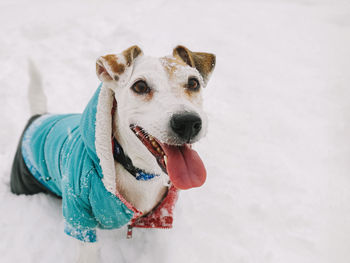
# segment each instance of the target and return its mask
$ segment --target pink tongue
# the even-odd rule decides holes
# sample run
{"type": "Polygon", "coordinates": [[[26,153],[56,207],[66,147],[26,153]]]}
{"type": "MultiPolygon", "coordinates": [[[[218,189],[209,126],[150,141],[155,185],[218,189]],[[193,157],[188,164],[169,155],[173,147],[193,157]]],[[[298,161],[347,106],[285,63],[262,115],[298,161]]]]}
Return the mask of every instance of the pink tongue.
{"type": "Polygon", "coordinates": [[[202,161],[197,152],[191,149],[188,145],[180,146],[172,146],[163,144],[162,147],[167,157],[167,171],[171,181],[176,188],[185,190],[190,188],[197,187],[203,185],[206,179],[206,170],[202,161]]]}

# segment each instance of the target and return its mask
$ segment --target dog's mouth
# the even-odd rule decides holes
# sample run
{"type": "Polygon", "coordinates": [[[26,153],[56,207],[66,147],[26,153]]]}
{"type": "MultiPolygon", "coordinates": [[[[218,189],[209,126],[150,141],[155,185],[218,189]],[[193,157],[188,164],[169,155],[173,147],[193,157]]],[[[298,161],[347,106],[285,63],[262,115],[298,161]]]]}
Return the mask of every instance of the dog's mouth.
{"type": "Polygon", "coordinates": [[[156,159],[159,166],[169,177],[174,186],[179,189],[187,189],[203,185],[206,179],[206,170],[202,161],[197,152],[192,149],[190,144],[176,145],[170,145],[165,143],[161,143],[158,139],[146,132],[142,127],[131,124],[130,128],[148,150],[156,159]]]}
{"type": "Polygon", "coordinates": [[[166,166],[167,161],[167,157],[165,154],[161,145],[156,138],[150,135],[142,128],[138,126],[134,125],[130,125],[130,128],[145,146],[152,154],[156,159],[158,163],[158,164],[163,171],[163,172],[167,173],[166,166]]]}

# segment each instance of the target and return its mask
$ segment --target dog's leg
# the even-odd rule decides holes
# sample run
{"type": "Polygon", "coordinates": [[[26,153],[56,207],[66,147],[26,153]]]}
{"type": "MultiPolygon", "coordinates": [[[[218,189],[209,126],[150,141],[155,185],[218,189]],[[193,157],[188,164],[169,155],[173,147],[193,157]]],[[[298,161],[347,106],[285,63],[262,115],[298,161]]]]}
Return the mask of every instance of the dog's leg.
{"type": "Polygon", "coordinates": [[[95,241],[94,243],[84,242],[78,241],[77,248],[76,260],[74,261],[77,263],[97,263],[100,261],[99,254],[99,247],[97,243],[95,241]]]}

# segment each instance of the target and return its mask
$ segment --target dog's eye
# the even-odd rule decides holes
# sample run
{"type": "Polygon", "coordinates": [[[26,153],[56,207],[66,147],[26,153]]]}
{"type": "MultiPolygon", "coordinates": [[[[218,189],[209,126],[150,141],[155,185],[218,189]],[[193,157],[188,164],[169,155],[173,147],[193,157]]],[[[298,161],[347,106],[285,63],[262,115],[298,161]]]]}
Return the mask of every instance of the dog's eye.
{"type": "Polygon", "coordinates": [[[187,89],[189,89],[191,91],[198,91],[200,87],[199,81],[195,78],[189,78],[187,85],[187,89]]]}
{"type": "Polygon", "coordinates": [[[135,93],[140,94],[146,94],[150,92],[151,90],[148,86],[146,82],[142,80],[140,80],[133,84],[133,86],[131,88],[135,93]]]}

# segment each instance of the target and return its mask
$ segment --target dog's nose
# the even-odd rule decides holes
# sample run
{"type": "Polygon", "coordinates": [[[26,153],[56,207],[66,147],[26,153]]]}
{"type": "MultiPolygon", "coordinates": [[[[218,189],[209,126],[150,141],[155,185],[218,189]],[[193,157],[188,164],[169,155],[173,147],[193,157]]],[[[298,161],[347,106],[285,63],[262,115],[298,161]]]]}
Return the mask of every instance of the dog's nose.
{"type": "Polygon", "coordinates": [[[182,139],[186,140],[186,142],[188,142],[197,135],[200,131],[202,127],[202,122],[201,118],[197,115],[192,113],[186,113],[184,114],[177,114],[173,115],[170,121],[170,125],[173,131],[182,139]]]}

